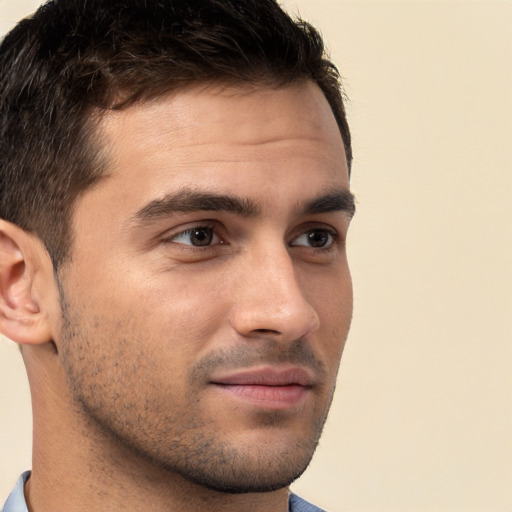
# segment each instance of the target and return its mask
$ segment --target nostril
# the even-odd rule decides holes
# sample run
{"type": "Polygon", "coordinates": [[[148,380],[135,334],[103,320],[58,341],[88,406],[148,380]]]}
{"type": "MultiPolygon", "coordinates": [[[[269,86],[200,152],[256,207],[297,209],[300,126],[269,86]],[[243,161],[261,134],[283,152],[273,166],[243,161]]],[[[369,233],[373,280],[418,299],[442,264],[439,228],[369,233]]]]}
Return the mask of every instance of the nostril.
{"type": "Polygon", "coordinates": [[[276,330],[266,329],[256,329],[252,331],[256,333],[267,334],[281,334],[280,332],[276,330]]]}

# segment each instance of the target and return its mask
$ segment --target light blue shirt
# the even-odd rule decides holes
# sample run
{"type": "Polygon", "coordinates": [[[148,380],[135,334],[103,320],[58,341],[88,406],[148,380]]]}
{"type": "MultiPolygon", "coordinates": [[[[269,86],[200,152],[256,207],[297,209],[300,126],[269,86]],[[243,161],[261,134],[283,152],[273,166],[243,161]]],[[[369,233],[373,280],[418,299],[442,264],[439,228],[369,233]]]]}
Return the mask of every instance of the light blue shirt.
{"type": "Polygon", "coordinates": [[[3,512],[28,512],[28,510],[25,499],[24,494],[24,484],[28,479],[30,475],[30,471],[26,471],[21,475],[16,484],[14,488],[10,494],[4,506],[3,512]]]}
{"type": "MultiPolygon", "coordinates": [[[[28,512],[28,510],[24,495],[24,485],[30,475],[30,470],[21,475],[13,490],[9,496],[3,508],[3,512],[28,512]]],[[[289,512],[325,512],[325,511],[309,503],[296,495],[292,494],[291,493],[289,503],[289,512]]]]}

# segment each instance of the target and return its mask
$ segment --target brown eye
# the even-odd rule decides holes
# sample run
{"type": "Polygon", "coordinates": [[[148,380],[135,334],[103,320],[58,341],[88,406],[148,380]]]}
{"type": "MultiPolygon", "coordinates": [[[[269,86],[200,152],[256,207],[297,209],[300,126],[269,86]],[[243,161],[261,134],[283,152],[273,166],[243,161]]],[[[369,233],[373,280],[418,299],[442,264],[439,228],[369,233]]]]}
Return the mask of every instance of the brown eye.
{"type": "Polygon", "coordinates": [[[329,243],[330,236],[327,232],[323,231],[313,231],[306,234],[310,245],[313,247],[323,247],[329,243]]]}
{"type": "Polygon", "coordinates": [[[331,246],[333,243],[335,238],[335,234],[331,231],[326,229],[313,229],[304,233],[292,241],[292,246],[303,246],[315,248],[323,248],[331,246]]]}
{"type": "Polygon", "coordinates": [[[190,240],[192,245],[199,246],[209,245],[213,239],[213,230],[210,228],[200,228],[191,230],[190,236],[190,240]]]}
{"type": "Polygon", "coordinates": [[[171,241],[178,244],[189,245],[197,247],[207,246],[213,243],[220,243],[220,239],[215,233],[213,228],[208,226],[198,226],[182,232],[172,237],[171,241]]]}

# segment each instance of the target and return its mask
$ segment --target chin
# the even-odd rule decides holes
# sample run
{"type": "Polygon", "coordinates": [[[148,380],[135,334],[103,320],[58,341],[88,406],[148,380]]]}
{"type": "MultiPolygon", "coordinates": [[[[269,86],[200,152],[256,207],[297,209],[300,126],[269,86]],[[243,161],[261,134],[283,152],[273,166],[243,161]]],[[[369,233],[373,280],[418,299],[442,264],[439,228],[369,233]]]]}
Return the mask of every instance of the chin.
{"type": "Polygon", "coordinates": [[[278,454],[274,457],[268,452],[266,461],[260,455],[257,462],[237,459],[226,461],[222,464],[218,463],[208,468],[196,468],[181,472],[181,476],[191,482],[203,487],[217,492],[233,494],[256,493],[265,493],[285,488],[302,475],[310,463],[312,456],[303,457],[299,461],[295,455],[285,460],[282,454],[278,454]]]}
{"type": "Polygon", "coordinates": [[[250,435],[244,435],[244,439],[236,439],[236,435],[228,439],[220,441],[218,437],[211,437],[207,439],[200,435],[195,437],[193,443],[189,444],[186,450],[180,450],[180,454],[187,453],[187,457],[170,458],[165,461],[160,460],[166,470],[202,487],[219,492],[233,494],[270,492],[287,487],[304,473],[310,462],[317,446],[319,435],[298,436],[284,430],[278,433],[267,430],[264,436],[253,431],[250,435]]]}

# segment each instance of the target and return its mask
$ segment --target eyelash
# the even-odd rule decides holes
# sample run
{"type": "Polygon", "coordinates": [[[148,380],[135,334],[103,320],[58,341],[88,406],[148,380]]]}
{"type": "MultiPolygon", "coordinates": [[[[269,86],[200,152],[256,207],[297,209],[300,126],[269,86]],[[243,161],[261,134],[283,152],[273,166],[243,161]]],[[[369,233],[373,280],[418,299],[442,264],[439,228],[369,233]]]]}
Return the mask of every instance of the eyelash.
{"type": "MultiPolygon", "coordinates": [[[[216,231],[215,226],[211,225],[197,225],[191,227],[187,229],[172,235],[165,240],[166,242],[175,243],[177,238],[182,237],[188,235],[192,235],[194,232],[198,232],[202,230],[211,230],[212,236],[216,236],[221,238],[216,231]]],[[[209,243],[204,245],[181,244],[179,245],[189,246],[192,248],[210,247],[213,245],[222,245],[226,243],[221,240],[220,243],[213,244],[209,243]]]]}
{"type": "MultiPolygon", "coordinates": [[[[338,244],[339,240],[339,236],[337,232],[333,230],[326,228],[311,228],[306,230],[300,235],[294,238],[294,241],[305,235],[309,235],[313,233],[322,233],[323,235],[327,235],[331,239],[327,246],[324,245],[316,247],[313,245],[308,247],[312,249],[319,250],[327,250],[331,249],[338,244]]],[[[295,244],[291,244],[292,247],[301,247],[302,245],[295,244]]]]}
{"type": "MultiPolygon", "coordinates": [[[[226,243],[218,233],[215,225],[206,225],[197,225],[172,235],[165,239],[164,241],[168,243],[176,243],[185,247],[189,250],[203,250],[226,244],[226,243]],[[212,238],[217,237],[219,238],[219,242],[215,243],[211,243],[211,240],[204,245],[197,245],[185,243],[181,244],[175,240],[184,236],[191,235],[195,232],[199,232],[202,230],[211,230],[212,234],[212,238]]],[[[290,244],[291,247],[304,247],[318,251],[328,251],[340,244],[340,236],[335,230],[324,227],[312,227],[303,231],[297,236],[295,236],[290,244]],[[327,246],[318,246],[320,247],[293,244],[294,241],[305,235],[307,235],[314,232],[322,232],[331,238],[327,246]]]]}

